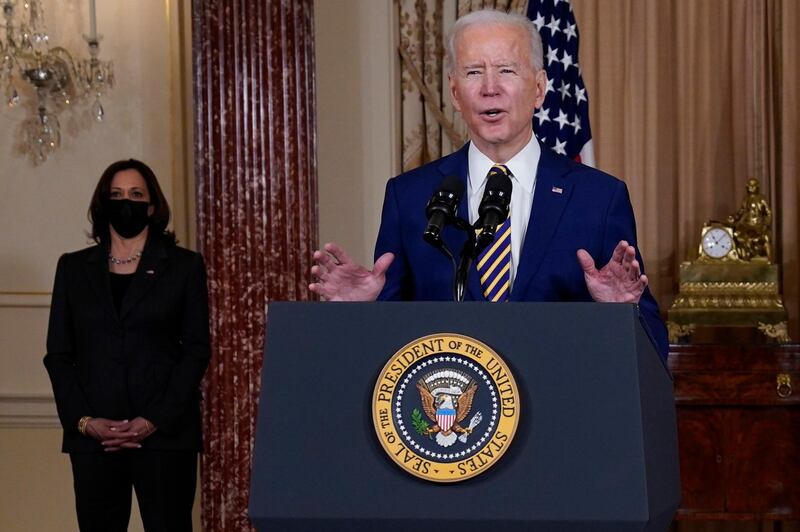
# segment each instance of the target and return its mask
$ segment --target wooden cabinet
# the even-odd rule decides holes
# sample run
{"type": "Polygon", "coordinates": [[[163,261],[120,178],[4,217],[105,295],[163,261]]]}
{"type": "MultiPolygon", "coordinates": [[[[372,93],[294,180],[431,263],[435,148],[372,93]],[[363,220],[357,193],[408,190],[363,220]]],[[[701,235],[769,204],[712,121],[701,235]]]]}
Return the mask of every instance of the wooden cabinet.
{"type": "Polygon", "coordinates": [[[682,500],[676,519],[775,520],[800,519],[800,345],[759,346],[739,345],[676,345],[671,348],[669,366],[674,378],[681,466],[682,500]]]}

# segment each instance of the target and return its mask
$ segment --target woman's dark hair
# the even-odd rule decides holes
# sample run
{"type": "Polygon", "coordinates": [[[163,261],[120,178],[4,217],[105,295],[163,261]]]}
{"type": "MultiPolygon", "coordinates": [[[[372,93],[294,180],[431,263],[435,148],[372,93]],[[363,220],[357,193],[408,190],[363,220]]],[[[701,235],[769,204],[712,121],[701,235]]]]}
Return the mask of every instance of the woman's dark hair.
{"type": "Polygon", "coordinates": [[[151,168],[142,162],[134,159],[129,159],[113,163],[102,174],[93,194],[89,209],[88,216],[92,226],[90,236],[97,243],[106,246],[110,245],[109,219],[104,209],[104,201],[110,197],[111,182],[118,172],[131,169],[136,171],[144,178],[150,197],[150,203],[154,209],[149,221],[149,238],[161,237],[172,243],[176,243],[175,234],[166,230],[170,220],[170,209],[166,199],[151,168]]]}

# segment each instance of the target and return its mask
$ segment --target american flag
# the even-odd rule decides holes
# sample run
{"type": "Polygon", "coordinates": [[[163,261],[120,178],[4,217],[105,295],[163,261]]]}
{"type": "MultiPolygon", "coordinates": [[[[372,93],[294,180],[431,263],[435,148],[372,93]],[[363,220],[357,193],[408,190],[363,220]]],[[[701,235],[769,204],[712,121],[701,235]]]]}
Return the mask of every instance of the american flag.
{"type": "Polygon", "coordinates": [[[576,20],[569,0],[530,0],[527,14],[539,31],[543,42],[544,64],[548,78],[547,93],[544,103],[534,116],[534,131],[541,142],[555,151],[589,165],[595,164],[591,140],[587,91],[582,79],[578,60],[579,38],[576,20]]]}

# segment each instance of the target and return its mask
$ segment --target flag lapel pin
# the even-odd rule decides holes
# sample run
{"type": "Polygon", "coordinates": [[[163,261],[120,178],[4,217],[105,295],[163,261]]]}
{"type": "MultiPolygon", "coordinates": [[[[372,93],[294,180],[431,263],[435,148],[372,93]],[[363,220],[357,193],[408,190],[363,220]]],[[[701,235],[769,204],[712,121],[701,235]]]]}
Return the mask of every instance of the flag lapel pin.
{"type": "Polygon", "coordinates": [[[562,194],[563,193],[563,189],[560,187],[553,186],[551,190],[553,192],[558,194],[562,194]]]}

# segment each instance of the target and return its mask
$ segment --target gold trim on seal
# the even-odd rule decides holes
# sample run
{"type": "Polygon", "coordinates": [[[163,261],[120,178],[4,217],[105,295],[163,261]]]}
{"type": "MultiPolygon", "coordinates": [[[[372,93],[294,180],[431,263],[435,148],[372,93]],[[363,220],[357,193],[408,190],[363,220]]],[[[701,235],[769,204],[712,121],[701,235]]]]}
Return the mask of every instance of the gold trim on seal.
{"type": "Polygon", "coordinates": [[[375,386],[372,401],[372,413],[375,430],[383,448],[391,459],[405,471],[420,478],[435,482],[457,482],[484,473],[501,458],[510,445],[517,429],[520,413],[519,392],[514,378],[507,365],[495,351],[485,344],[471,337],[452,333],[437,333],[417,339],[404,346],[393,355],[382,369],[375,386]],[[491,380],[498,392],[498,415],[497,426],[486,444],[461,460],[450,462],[437,462],[414,451],[405,444],[392,415],[396,388],[409,367],[437,355],[458,355],[480,366],[491,380]]]}

